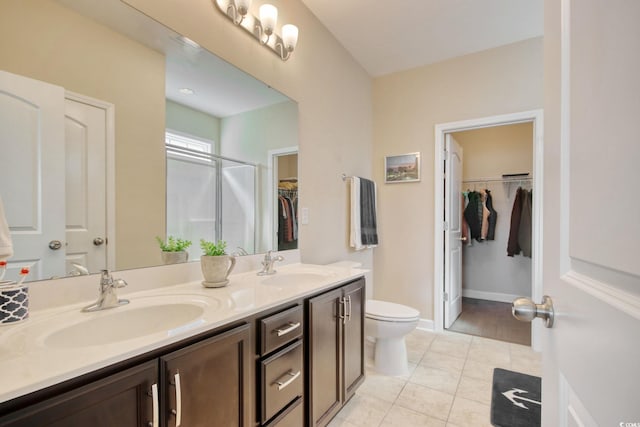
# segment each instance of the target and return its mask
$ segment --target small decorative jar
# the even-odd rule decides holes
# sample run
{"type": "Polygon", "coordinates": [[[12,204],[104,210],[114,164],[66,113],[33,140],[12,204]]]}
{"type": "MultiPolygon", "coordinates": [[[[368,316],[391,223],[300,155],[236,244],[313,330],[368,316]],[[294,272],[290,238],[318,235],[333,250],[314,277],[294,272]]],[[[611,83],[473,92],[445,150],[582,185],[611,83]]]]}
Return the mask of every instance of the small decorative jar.
{"type": "Polygon", "coordinates": [[[29,305],[28,284],[16,284],[14,281],[9,284],[0,285],[0,324],[13,324],[27,319],[29,314],[29,305]]]}
{"type": "Polygon", "coordinates": [[[14,324],[26,320],[29,314],[29,304],[28,285],[23,283],[24,280],[29,273],[29,269],[26,267],[21,269],[20,274],[21,278],[18,283],[11,281],[0,282],[0,325],[14,324]]]}

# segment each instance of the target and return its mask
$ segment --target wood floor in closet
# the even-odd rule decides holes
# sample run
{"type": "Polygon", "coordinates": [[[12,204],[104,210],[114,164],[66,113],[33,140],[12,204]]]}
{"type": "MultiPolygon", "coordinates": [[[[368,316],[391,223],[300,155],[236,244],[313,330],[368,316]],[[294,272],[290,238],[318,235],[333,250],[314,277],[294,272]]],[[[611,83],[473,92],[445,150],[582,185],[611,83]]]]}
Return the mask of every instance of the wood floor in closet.
{"type": "Polygon", "coordinates": [[[519,344],[531,346],[531,324],[519,321],[514,318],[511,313],[511,304],[507,303],[492,301],[469,298],[464,297],[462,304],[462,313],[448,330],[483,337],[519,344]]]}

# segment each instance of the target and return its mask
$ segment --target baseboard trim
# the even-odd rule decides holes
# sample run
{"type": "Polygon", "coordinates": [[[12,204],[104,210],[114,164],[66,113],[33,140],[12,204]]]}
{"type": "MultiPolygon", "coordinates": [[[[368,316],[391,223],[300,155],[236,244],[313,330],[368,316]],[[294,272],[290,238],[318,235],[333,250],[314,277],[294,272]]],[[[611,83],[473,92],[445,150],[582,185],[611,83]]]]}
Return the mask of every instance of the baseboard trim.
{"type": "Polygon", "coordinates": [[[463,289],[462,293],[463,297],[493,301],[501,302],[510,303],[515,299],[524,295],[514,295],[510,294],[500,293],[481,291],[470,289],[463,289]]]}
{"type": "Polygon", "coordinates": [[[434,329],[434,321],[431,319],[420,319],[418,323],[417,329],[429,331],[433,331],[434,329]]]}

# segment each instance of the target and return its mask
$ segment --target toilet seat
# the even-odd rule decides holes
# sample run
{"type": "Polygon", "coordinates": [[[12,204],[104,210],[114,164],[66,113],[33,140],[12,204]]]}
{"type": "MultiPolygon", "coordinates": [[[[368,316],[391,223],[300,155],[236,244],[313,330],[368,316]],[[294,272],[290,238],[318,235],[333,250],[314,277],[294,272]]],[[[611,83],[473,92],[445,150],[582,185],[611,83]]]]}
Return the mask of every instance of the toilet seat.
{"type": "Polygon", "coordinates": [[[385,301],[373,300],[366,300],[366,311],[365,316],[370,319],[391,322],[411,322],[419,319],[419,311],[413,308],[403,305],[385,301]]]}

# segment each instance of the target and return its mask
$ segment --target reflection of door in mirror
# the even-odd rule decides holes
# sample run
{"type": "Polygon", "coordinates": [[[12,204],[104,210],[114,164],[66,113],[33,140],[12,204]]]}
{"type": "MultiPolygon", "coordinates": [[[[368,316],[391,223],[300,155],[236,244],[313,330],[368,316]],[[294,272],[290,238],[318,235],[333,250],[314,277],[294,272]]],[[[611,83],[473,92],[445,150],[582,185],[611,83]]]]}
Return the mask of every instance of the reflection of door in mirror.
{"type": "Polygon", "coordinates": [[[73,264],[81,266],[76,272],[101,269],[107,267],[105,190],[106,185],[107,111],[108,105],[85,97],[69,94],[66,100],[64,88],[25,77],[3,72],[0,77],[0,144],[3,152],[0,158],[0,168],[4,175],[0,188],[14,245],[14,256],[9,261],[8,279],[16,280],[18,270],[24,266],[30,266],[32,280],[63,276],[74,269],[73,264]]]}
{"type": "Polygon", "coordinates": [[[278,195],[277,212],[277,250],[284,250],[297,249],[298,245],[298,172],[297,167],[298,161],[298,157],[297,153],[284,154],[276,155],[274,165],[275,169],[274,174],[277,178],[276,186],[278,195]]]}

